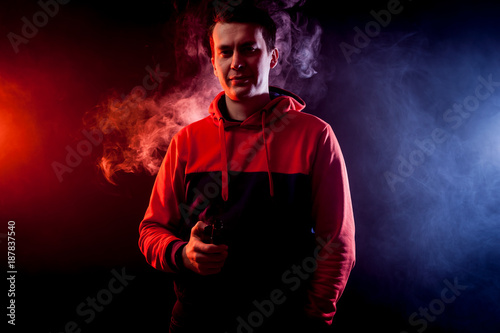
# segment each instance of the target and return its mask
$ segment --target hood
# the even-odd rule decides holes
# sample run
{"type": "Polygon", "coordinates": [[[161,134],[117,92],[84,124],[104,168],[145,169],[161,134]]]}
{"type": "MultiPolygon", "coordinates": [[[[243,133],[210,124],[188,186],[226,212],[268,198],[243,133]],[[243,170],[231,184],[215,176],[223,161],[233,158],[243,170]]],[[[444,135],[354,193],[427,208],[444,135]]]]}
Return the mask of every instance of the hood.
{"type": "Polygon", "coordinates": [[[266,127],[270,124],[280,120],[288,111],[301,111],[306,107],[305,103],[301,98],[294,94],[283,89],[271,86],[269,89],[271,100],[266,106],[253,114],[243,121],[234,121],[224,118],[220,108],[225,106],[224,92],[219,93],[212,102],[209,108],[209,113],[214,123],[219,129],[219,139],[221,147],[222,181],[222,197],[224,201],[227,201],[229,195],[228,180],[228,165],[225,132],[230,127],[238,126],[248,128],[254,128],[261,131],[266,156],[270,195],[274,197],[274,189],[272,175],[270,168],[270,159],[266,137],[266,127]]]}
{"type": "Polygon", "coordinates": [[[210,105],[209,109],[209,113],[214,123],[218,126],[221,124],[220,119],[224,119],[223,123],[225,128],[233,126],[256,127],[262,127],[262,113],[266,114],[265,125],[275,121],[285,113],[291,110],[300,111],[304,109],[306,105],[304,101],[298,96],[281,88],[270,86],[269,88],[271,100],[263,109],[255,113],[242,122],[225,119],[220,109],[221,107],[225,107],[224,91],[220,92],[214,99],[210,105]]]}

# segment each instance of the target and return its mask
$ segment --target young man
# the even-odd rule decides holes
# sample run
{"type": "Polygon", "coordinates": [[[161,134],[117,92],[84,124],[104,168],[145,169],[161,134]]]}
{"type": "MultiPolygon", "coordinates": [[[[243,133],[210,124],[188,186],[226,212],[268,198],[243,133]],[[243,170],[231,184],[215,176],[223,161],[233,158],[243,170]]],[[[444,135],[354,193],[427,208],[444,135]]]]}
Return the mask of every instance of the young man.
{"type": "Polygon", "coordinates": [[[302,112],[306,104],[297,96],[284,90],[269,86],[269,72],[277,65],[279,54],[275,46],[276,27],[267,13],[257,9],[240,6],[217,17],[209,32],[214,72],[224,91],[217,95],[209,108],[209,116],[182,129],[173,139],[157,176],[147,211],[140,225],[139,245],[148,262],[157,269],[174,274],[177,301],[172,312],[170,332],[313,332],[332,323],[337,304],[355,261],[354,222],[347,174],[340,147],[330,126],[316,117],[302,112]]]}

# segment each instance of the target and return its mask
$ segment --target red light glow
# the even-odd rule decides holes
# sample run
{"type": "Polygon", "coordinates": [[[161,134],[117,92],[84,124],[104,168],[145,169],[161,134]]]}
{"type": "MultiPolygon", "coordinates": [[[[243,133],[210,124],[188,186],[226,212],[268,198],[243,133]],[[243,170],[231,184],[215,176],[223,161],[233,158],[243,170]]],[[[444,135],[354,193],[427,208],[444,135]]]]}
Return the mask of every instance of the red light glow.
{"type": "Polygon", "coordinates": [[[7,176],[17,168],[27,163],[37,144],[37,133],[35,124],[27,109],[30,96],[25,92],[15,83],[6,81],[0,78],[0,173],[3,177],[7,176]]]}

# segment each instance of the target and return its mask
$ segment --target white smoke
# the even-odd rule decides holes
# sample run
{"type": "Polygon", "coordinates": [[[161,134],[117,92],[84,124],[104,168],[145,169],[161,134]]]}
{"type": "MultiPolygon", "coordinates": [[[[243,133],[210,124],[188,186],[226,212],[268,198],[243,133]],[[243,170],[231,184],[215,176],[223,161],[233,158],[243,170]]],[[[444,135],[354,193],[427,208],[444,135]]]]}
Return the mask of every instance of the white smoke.
{"type": "MultiPolygon", "coordinates": [[[[178,11],[173,20],[165,25],[165,34],[174,34],[173,50],[175,59],[175,73],[170,73],[169,82],[174,82],[162,94],[157,89],[150,97],[138,96],[133,91],[122,99],[112,96],[101,104],[92,115],[95,128],[105,134],[103,145],[103,155],[100,159],[99,165],[108,181],[115,184],[114,175],[120,171],[128,173],[145,172],[155,175],[173,136],[183,127],[208,115],[208,107],[213,98],[222,90],[212,68],[206,32],[208,10],[213,6],[213,1],[204,1],[200,4],[194,5],[189,4],[184,8],[177,7],[178,11]]],[[[317,74],[322,31],[318,23],[312,22],[295,10],[290,14],[287,9],[300,7],[305,1],[296,1],[260,2],[259,6],[269,9],[278,27],[276,45],[280,53],[280,63],[271,73],[270,84],[312,97],[305,100],[309,105],[320,99],[325,92],[324,76],[315,81],[311,79],[317,74]]]]}

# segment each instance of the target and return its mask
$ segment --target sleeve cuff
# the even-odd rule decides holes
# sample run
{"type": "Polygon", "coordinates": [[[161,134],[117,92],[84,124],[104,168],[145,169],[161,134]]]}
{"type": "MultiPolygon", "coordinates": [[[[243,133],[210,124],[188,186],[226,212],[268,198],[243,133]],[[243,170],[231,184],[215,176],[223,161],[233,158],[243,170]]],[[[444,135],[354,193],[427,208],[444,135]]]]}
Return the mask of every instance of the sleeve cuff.
{"type": "Polygon", "coordinates": [[[182,253],[183,249],[188,243],[183,241],[178,240],[173,242],[168,245],[165,256],[166,256],[166,260],[168,265],[172,270],[172,271],[177,272],[185,270],[182,258],[182,253]]]}

